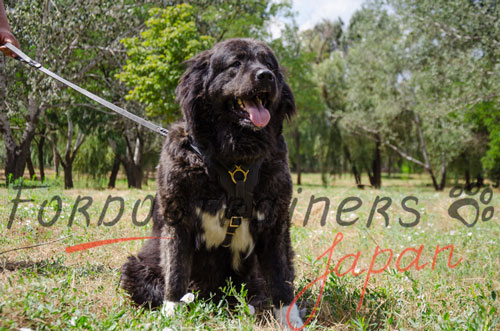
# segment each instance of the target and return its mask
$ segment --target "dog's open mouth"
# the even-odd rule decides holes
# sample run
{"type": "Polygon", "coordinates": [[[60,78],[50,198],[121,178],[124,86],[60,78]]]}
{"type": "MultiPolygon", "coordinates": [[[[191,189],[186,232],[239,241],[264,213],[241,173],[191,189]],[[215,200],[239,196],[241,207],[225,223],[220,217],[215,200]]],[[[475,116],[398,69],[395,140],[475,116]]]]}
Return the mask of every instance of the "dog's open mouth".
{"type": "Polygon", "coordinates": [[[269,111],[266,107],[268,106],[268,100],[267,95],[264,94],[251,97],[244,97],[236,99],[235,109],[239,115],[250,120],[256,127],[261,128],[265,127],[269,123],[271,115],[269,111]]]}

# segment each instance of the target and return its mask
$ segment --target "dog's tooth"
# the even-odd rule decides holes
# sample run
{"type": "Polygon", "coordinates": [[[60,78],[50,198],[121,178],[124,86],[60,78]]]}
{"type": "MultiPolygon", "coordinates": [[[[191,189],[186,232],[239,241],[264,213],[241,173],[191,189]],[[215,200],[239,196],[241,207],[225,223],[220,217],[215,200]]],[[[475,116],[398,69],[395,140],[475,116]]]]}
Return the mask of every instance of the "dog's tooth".
{"type": "Polygon", "coordinates": [[[256,97],[257,101],[262,105],[262,100],[258,97],[256,97]]]}

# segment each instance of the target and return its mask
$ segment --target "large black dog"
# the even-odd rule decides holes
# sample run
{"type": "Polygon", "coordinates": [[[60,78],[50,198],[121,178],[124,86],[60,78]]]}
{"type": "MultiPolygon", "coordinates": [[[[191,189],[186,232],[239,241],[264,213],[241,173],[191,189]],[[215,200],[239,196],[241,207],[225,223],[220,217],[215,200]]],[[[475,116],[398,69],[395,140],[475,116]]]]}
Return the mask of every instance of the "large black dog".
{"type": "MultiPolygon", "coordinates": [[[[172,126],[163,147],[157,173],[157,194],[155,202],[153,236],[172,239],[150,239],[138,255],[129,257],[122,270],[121,285],[137,304],[172,307],[189,291],[196,289],[203,298],[219,291],[229,277],[236,284],[247,284],[249,300],[258,301],[270,297],[277,319],[284,324],[287,311],[294,297],[293,283],[294,279],[293,256],[289,232],[290,223],[289,208],[292,191],[292,184],[287,161],[287,148],[282,133],[283,121],[294,114],[295,108],[292,92],[285,82],[277,60],[272,51],[266,44],[250,39],[231,39],[220,43],[191,59],[176,91],[185,120],[172,126]]],[[[290,311],[290,321],[295,327],[303,324],[294,305],[290,311]]]]}

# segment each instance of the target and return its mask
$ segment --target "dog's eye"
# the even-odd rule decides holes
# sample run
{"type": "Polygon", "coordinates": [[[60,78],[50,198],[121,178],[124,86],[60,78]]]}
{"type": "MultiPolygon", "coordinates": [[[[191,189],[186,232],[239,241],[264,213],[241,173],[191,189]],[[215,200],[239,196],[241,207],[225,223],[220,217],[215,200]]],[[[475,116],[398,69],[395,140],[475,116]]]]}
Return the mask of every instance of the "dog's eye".
{"type": "Polygon", "coordinates": [[[273,65],[271,63],[267,62],[266,65],[268,68],[268,69],[273,70],[274,70],[273,65]]]}
{"type": "Polygon", "coordinates": [[[242,64],[241,63],[240,61],[236,61],[234,62],[229,66],[232,67],[238,67],[242,64]]]}

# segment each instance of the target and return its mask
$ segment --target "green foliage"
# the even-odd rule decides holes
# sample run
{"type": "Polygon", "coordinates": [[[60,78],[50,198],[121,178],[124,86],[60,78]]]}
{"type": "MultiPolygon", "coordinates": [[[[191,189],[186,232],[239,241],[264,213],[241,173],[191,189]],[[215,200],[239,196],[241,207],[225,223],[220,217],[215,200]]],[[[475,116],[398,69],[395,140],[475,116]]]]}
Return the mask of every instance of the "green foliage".
{"type": "Polygon", "coordinates": [[[200,34],[212,36],[216,42],[229,38],[240,37],[250,37],[260,39],[269,39],[269,33],[267,26],[271,19],[281,14],[290,15],[289,10],[291,4],[289,0],[246,0],[242,1],[232,0],[198,0],[196,1],[189,1],[196,12],[196,23],[200,34]]]}
{"type": "Polygon", "coordinates": [[[477,143],[485,134],[490,136],[489,150],[483,160],[483,165],[490,169],[495,167],[498,144],[495,133],[499,114],[493,110],[498,108],[498,90],[500,86],[498,76],[500,53],[498,46],[500,27],[498,16],[500,10],[495,1],[432,1],[395,0],[387,2],[392,6],[399,25],[404,29],[403,48],[407,68],[411,71],[406,90],[406,100],[426,121],[423,132],[428,136],[430,154],[446,153],[446,159],[451,160],[465,153],[474,158],[479,157],[468,150],[481,150],[477,143]]]}
{"type": "Polygon", "coordinates": [[[212,40],[210,36],[199,35],[196,27],[193,7],[186,4],[174,6],[170,6],[165,9],[154,8],[149,11],[150,17],[146,22],[146,30],[142,32],[140,37],[127,38],[122,41],[127,49],[128,60],[122,72],[118,75],[119,79],[132,88],[126,98],[139,101],[145,106],[149,116],[161,117],[167,122],[179,117],[178,107],[175,101],[175,91],[178,81],[184,70],[182,63],[201,51],[210,47],[212,40]]]}
{"type": "Polygon", "coordinates": [[[75,170],[81,173],[85,173],[91,176],[93,180],[104,178],[111,169],[113,162],[113,153],[109,145],[105,140],[101,140],[99,136],[95,135],[91,135],[82,146],[74,161],[74,170],[75,170]]]}
{"type": "MultiPolygon", "coordinates": [[[[499,9],[491,2],[469,2],[464,6],[461,1],[429,1],[395,0],[386,2],[374,0],[368,2],[352,16],[348,29],[342,33],[338,32],[341,22],[322,22],[303,34],[309,38],[304,43],[317,52],[316,63],[317,81],[321,90],[321,95],[330,112],[330,130],[334,131],[340,128],[342,141],[351,143],[343,145],[349,147],[351,156],[357,154],[361,156],[361,163],[370,164],[371,153],[363,152],[372,141],[380,143],[388,156],[390,151],[428,171],[433,177],[439,168],[442,176],[446,176],[447,165],[453,164],[455,170],[482,173],[475,160],[482,155],[481,141],[486,129],[490,136],[489,152],[483,159],[483,164],[490,169],[497,167],[496,156],[498,152],[494,124],[498,122],[498,115],[489,111],[488,120],[466,121],[469,111],[475,105],[491,101],[496,104],[494,91],[499,87],[497,74],[499,53],[497,48],[490,45],[499,43],[492,31],[500,31],[500,24],[494,18],[499,9]],[[364,136],[364,142],[357,148],[348,135],[364,136]],[[483,24],[475,24],[483,19],[483,24]],[[323,55],[323,49],[329,50],[323,55]]],[[[360,162],[353,158],[349,162],[354,164],[360,162]]]]}
{"type": "Polygon", "coordinates": [[[488,149],[482,159],[483,166],[492,174],[494,178],[500,178],[500,108],[497,100],[490,102],[485,102],[477,104],[467,115],[467,120],[474,123],[480,127],[485,128],[489,134],[489,138],[488,149]]]}
{"type": "MultiPolygon", "coordinates": [[[[183,62],[218,41],[234,37],[253,37],[269,41],[287,72],[286,77],[295,95],[298,114],[294,121],[285,127],[292,167],[322,172],[326,184],[331,173],[341,173],[355,166],[358,170],[371,168],[376,140],[380,143],[384,163],[388,160],[399,167],[403,162],[432,173],[447,167],[453,171],[457,179],[465,173],[480,176],[486,169],[493,180],[500,178],[500,142],[498,105],[500,44],[499,7],[494,0],[479,1],[411,0],[367,1],[361,10],[355,13],[346,28],[341,20],[323,20],[308,31],[299,31],[293,23],[284,29],[279,39],[270,41],[269,23],[279,16],[293,18],[290,1],[254,0],[146,1],[94,2],[58,0],[37,1],[7,1],[9,19],[24,51],[63,76],[141,116],[148,116],[155,121],[172,122],[180,117],[174,93],[178,80],[185,68],[183,62]],[[121,101],[127,92],[127,102],[121,101]]],[[[129,141],[141,141],[150,149],[140,152],[142,164],[156,160],[160,142],[123,119],[98,111],[102,109],[78,94],[64,88],[44,76],[13,61],[7,61],[6,80],[7,118],[12,127],[27,127],[26,122],[41,114],[36,133],[51,135],[62,155],[65,146],[75,144],[78,133],[88,137],[82,148],[87,152],[85,144],[94,144],[93,135],[105,143],[114,140],[119,154],[125,154],[124,131],[129,141]]],[[[92,158],[76,156],[77,170],[91,169],[91,176],[103,176],[110,163],[97,167],[89,163],[92,158]]],[[[20,141],[24,134],[22,130],[11,130],[14,140],[20,141]]],[[[0,159],[6,161],[5,152],[0,149],[0,159]]],[[[51,151],[46,148],[49,163],[51,151]]]]}
{"type": "MultiPolygon", "coordinates": [[[[323,136],[317,133],[328,130],[325,119],[325,109],[324,104],[321,98],[320,91],[314,80],[314,70],[313,63],[315,55],[307,50],[303,47],[297,26],[293,25],[288,25],[280,38],[273,41],[272,46],[285,73],[285,78],[294,93],[297,115],[289,124],[285,126],[285,136],[289,142],[289,154],[292,167],[298,172],[300,167],[307,169],[316,168],[318,161],[323,160],[316,152],[324,146],[318,139],[323,136]]],[[[324,155],[323,150],[319,154],[324,155]]]]}

